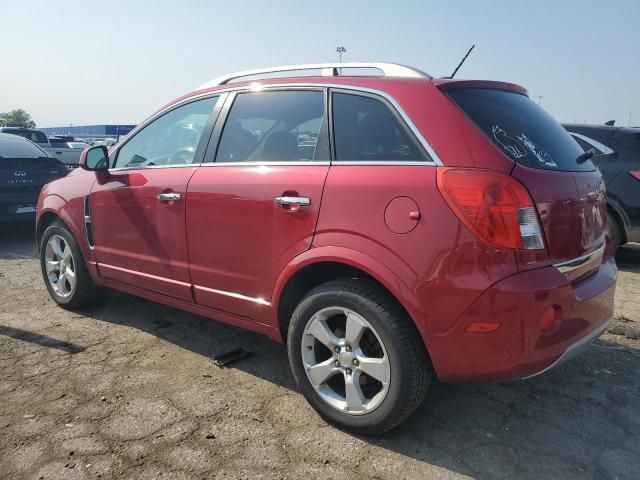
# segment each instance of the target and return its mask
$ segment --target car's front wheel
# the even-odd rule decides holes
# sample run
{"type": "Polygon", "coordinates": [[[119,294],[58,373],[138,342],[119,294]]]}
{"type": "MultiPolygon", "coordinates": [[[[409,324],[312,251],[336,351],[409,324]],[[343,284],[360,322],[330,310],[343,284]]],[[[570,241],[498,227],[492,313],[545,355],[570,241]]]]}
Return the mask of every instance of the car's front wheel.
{"type": "Polygon", "coordinates": [[[40,245],[40,259],[42,275],[46,286],[52,298],[62,307],[72,309],[87,306],[95,302],[99,295],[99,290],[92,280],[85,263],[81,252],[73,236],[66,226],[60,222],[55,222],[48,226],[42,237],[40,245]]]}
{"type": "Polygon", "coordinates": [[[364,434],[380,434],[395,427],[414,411],[425,397],[432,374],[430,362],[417,331],[406,314],[386,292],[374,283],[364,279],[349,279],[326,283],[309,292],[298,305],[292,317],[288,334],[288,353],[291,369],[300,388],[311,405],[329,422],[345,429],[364,434]]]}

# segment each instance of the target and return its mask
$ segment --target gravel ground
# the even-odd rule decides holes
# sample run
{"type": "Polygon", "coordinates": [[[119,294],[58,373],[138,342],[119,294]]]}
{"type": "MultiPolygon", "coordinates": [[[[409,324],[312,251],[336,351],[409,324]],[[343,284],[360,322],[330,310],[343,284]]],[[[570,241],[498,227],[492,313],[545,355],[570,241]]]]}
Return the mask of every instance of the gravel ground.
{"type": "Polygon", "coordinates": [[[326,426],[298,392],[290,376],[283,348],[261,336],[113,291],[99,307],[74,313],[59,308],[50,300],[40,276],[30,226],[1,226],[0,231],[0,479],[126,479],[299,478],[487,478],[638,479],[640,475],[640,340],[634,338],[640,325],[640,245],[625,246],[618,255],[620,274],[617,293],[615,333],[606,333],[588,352],[545,375],[526,381],[501,384],[463,385],[434,385],[424,405],[401,427],[380,438],[357,437],[326,426]],[[211,363],[213,353],[244,345],[254,351],[253,356],[220,370],[211,363]]]}

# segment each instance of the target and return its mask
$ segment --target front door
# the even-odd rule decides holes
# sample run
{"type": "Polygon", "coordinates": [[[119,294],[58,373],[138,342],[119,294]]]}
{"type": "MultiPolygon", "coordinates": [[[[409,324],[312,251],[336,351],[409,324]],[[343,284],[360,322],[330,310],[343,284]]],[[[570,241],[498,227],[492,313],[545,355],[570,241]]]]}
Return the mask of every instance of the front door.
{"type": "Polygon", "coordinates": [[[214,134],[212,144],[218,137],[217,152],[208,151],[206,160],[190,180],[187,196],[187,234],[195,298],[198,303],[265,323],[274,284],[280,271],[298,254],[310,248],[319,212],[323,188],[329,167],[329,161],[325,105],[325,92],[321,89],[240,92],[228,100],[225,110],[232,101],[221,135],[214,134]]]}
{"type": "Polygon", "coordinates": [[[89,210],[95,238],[95,254],[102,277],[186,300],[192,300],[185,226],[185,199],[189,180],[196,170],[203,150],[201,140],[210,136],[203,131],[211,128],[210,116],[218,97],[211,97],[184,104],[161,115],[129,138],[115,153],[114,166],[96,182],[91,192],[89,210]]]}

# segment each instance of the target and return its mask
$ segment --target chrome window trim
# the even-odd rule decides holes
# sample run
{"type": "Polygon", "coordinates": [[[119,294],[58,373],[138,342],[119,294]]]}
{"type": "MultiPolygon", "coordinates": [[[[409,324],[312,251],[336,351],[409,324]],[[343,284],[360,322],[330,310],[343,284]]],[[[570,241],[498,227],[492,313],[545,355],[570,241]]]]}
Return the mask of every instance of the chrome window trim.
{"type": "Polygon", "coordinates": [[[121,167],[110,168],[108,171],[111,172],[130,171],[137,170],[163,169],[170,168],[184,168],[189,167],[196,168],[200,166],[200,163],[188,163],[190,164],[170,165],[163,165],[143,166],[121,167]]]}
{"type": "Polygon", "coordinates": [[[329,161],[252,161],[250,162],[212,162],[197,164],[198,167],[222,167],[229,166],[233,167],[244,166],[254,167],[267,166],[328,166],[332,163],[329,161]]]}
{"type": "Polygon", "coordinates": [[[569,131],[569,134],[582,140],[588,143],[592,146],[601,151],[602,153],[607,155],[615,153],[615,151],[609,147],[587,136],[574,132],[569,131]]]}
{"type": "Polygon", "coordinates": [[[434,165],[434,162],[416,161],[394,161],[390,160],[386,161],[358,161],[350,160],[348,161],[333,161],[331,165],[338,166],[357,166],[361,165],[374,166],[415,166],[434,165]]]}
{"type": "Polygon", "coordinates": [[[589,253],[573,259],[557,263],[552,265],[562,273],[570,272],[587,264],[591,261],[596,259],[597,256],[601,258],[604,252],[605,246],[604,244],[595,250],[589,253]]]}
{"type": "MultiPolygon", "coordinates": [[[[416,166],[445,166],[440,158],[404,110],[392,96],[381,90],[354,85],[340,84],[327,82],[311,83],[295,83],[267,84],[255,83],[251,85],[233,86],[218,90],[205,92],[195,95],[169,106],[158,112],[137,127],[129,134],[127,139],[132,138],[134,133],[168,111],[190,102],[206,97],[220,95],[233,92],[241,92],[245,91],[254,92],[265,90],[323,88],[333,88],[367,93],[379,96],[388,101],[400,116],[417,140],[430,156],[433,161],[416,162],[416,166]]],[[[212,166],[217,162],[204,162],[185,165],[144,167],[136,169],[141,170],[145,168],[171,168],[189,166],[212,166]]],[[[353,164],[363,166],[372,165],[372,162],[353,162],[353,164]]],[[[319,165],[325,163],[324,162],[303,162],[308,165],[319,165]]],[[[389,161],[389,165],[403,166],[403,162],[395,162],[389,161]]],[[[116,167],[108,171],[123,169],[130,167],[116,167]]],[[[292,166],[295,162],[281,162],[292,166]]],[[[116,148],[115,154],[126,142],[116,148]]],[[[334,165],[340,165],[340,162],[333,162],[334,165]]],[[[245,165],[249,162],[237,162],[245,165]]],[[[267,162],[258,162],[262,165],[267,162]]],[[[227,165],[232,164],[228,161],[227,165]]]]}

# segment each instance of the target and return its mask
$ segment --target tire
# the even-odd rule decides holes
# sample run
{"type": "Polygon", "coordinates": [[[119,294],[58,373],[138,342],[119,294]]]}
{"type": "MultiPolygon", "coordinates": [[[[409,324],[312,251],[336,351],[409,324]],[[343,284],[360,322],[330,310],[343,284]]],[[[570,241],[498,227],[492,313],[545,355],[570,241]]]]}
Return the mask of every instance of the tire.
{"type": "Polygon", "coordinates": [[[100,289],[94,283],[88,271],[82,254],[72,234],[62,222],[56,221],[47,227],[43,234],[40,244],[40,255],[41,271],[45,285],[54,301],[63,308],[71,310],[88,306],[96,303],[100,296],[100,289]],[[75,278],[73,282],[71,280],[73,272],[75,278]],[[64,280],[60,279],[64,272],[64,280]],[[49,264],[50,272],[46,270],[49,264]],[[52,265],[57,262],[57,266],[52,265]],[[57,244],[57,248],[53,247],[57,244]]]}
{"type": "Polygon", "coordinates": [[[610,210],[607,219],[606,232],[613,244],[614,252],[616,252],[622,243],[622,238],[621,229],[620,225],[610,210]]]}
{"type": "Polygon", "coordinates": [[[370,435],[381,434],[396,427],[412,413],[424,401],[433,373],[431,363],[417,330],[405,312],[387,292],[373,282],[365,279],[345,279],[325,283],[310,291],[299,303],[292,316],[288,331],[288,357],[292,372],[299,387],[309,403],[327,422],[354,433],[370,435]],[[339,354],[334,345],[338,344],[339,354]]]}

